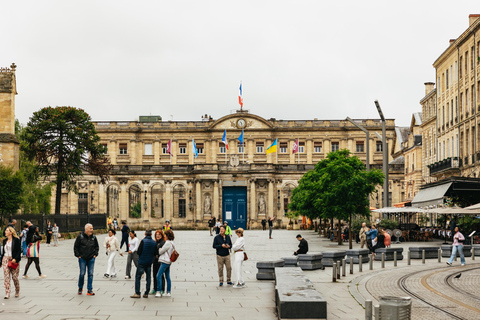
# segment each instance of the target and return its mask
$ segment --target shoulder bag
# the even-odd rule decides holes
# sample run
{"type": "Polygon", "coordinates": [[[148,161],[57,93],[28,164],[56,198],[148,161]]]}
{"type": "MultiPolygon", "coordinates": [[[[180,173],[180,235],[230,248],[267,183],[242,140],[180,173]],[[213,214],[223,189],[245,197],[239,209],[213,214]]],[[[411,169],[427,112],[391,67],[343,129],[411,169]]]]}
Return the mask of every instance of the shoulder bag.
{"type": "Polygon", "coordinates": [[[170,261],[173,262],[174,262],[178,259],[179,255],[179,254],[176,250],[174,245],[172,244],[174,250],[173,251],[170,257],[170,261]]]}

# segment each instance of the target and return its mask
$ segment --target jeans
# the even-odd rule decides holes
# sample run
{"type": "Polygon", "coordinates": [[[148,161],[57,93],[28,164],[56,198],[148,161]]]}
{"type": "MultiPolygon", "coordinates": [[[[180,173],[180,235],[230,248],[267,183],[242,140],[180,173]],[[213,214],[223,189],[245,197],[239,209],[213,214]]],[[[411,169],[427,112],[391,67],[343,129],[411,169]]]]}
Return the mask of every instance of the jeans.
{"type": "Polygon", "coordinates": [[[121,245],[120,244],[120,249],[122,249],[124,243],[125,245],[126,243],[126,251],[127,253],[129,248],[129,244],[128,235],[126,238],[122,236],[121,245]]]}
{"type": "Polygon", "coordinates": [[[448,259],[448,263],[452,263],[456,255],[457,251],[459,252],[461,260],[461,264],[465,264],[465,259],[463,251],[463,245],[459,244],[461,245],[456,246],[452,246],[452,254],[449,260],[448,259]]]}
{"type": "Polygon", "coordinates": [[[26,241],[23,241],[22,244],[22,248],[23,252],[22,250],[24,256],[26,256],[27,246],[27,245],[26,241]]]}
{"type": "Polygon", "coordinates": [[[151,264],[147,265],[138,264],[136,272],[135,281],[135,290],[136,294],[140,295],[140,288],[141,278],[144,272],[145,274],[146,272],[146,289],[145,293],[148,294],[150,290],[151,282],[151,264]]]}
{"type": "MultiPolygon", "coordinates": [[[[158,286],[157,279],[157,275],[161,264],[162,263],[158,262],[158,259],[154,259],[157,261],[153,262],[152,272],[154,281],[154,290],[156,291],[158,286]]],[[[166,281],[165,279],[165,275],[161,275],[162,279],[161,291],[165,291],[165,285],[166,281]]]]}
{"type": "Polygon", "coordinates": [[[169,293],[171,292],[171,287],[170,270],[170,266],[172,265],[165,263],[161,263],[159,271],[157,275],[157,291],[161,291],[162,287],[162,275],[165,274],[165,276],[167,284],[167,288],[166,292],[169,293]]]}
{"type": "Polygon", "coordinates": [[[272,236],[273,226],[269,226],[269,238],[273,237],[272,236]]]}
{"type": "Polygon", "coordinates": [[[88,276],[87,287],[88,291],[94,290],[93,289],[93,280],[94,270],[95,258],[93,258],[88,261],[87,261],[82,258],[78,258],[79,264],[80,272],[78,284],[79,289],[83,289],[84,283],[84,277],[86,272],[87,266],[88,268],[88,276]]]}

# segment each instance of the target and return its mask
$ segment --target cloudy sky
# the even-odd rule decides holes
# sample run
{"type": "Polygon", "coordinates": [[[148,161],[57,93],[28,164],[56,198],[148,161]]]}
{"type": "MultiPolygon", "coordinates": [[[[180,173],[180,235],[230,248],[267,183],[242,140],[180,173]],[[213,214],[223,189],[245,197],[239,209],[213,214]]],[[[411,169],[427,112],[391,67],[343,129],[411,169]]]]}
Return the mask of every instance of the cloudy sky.
{"type": "Polygon", "coordinates": [[[378,118],[373,101],[378,99],[387,118],[394,118],[398,126],[408,126],[413,112],[421,111],[419,101],[424,95],[424,82],[436,80],[432,63],[447,48],[449,39],[458,37],[468,26],[468,14],[480,12],[478,1],[322,1],[230,1],[183,0],[167,1],[63,1],[4,1],[0,4],[1,20],[0,66],[8,66],[14,61],[17,65],[17,82],[16,115],[25,124],[34,111],[46,106],[69,105],[85,109],[94,120],[135,120],[140,115],[161,115],[164,120],[200,120],[201,114],[208,114],[217,119],[238,109],[238,86],[243,81],[244,108],[265,118],[290,119],[311,119],[378,118]]]}

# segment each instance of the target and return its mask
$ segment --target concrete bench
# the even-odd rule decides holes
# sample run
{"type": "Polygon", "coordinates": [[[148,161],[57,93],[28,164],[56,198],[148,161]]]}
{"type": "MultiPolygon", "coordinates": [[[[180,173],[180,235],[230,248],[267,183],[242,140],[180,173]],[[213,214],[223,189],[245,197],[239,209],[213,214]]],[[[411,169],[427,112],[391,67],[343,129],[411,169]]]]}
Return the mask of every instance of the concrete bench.
{"type": "Polygon", "coordinates": [[[422,252],[424,249],[425,253],[425,259],[437,259],[438,257],[438,251],[441,247],[421,246],[423,247],[409,247],[410,257],[412,259],[422,259],[422,252]]]}
{"type": "Polygon", "coordinates": [[[293,268],[275,268],[275,300],[279,319],[327,319],[327,302],[315,289],[309,279],[305,276],[303,271],[298,267],[293,268]]]}
{"type": "Polygon", "coordinates": [[[258,270],[256,275],[256,279],[259,280],[275,280],[275,268],[278,267],[283,267],[285,263],[284,260],[276,260],[272,261],[261,261],[257,262],[256,266],[258,270]]]}
{"type": "MultiPolygon", "coordinates": [[[[450,257],[452,253],[452,245],[443,245],[441,246],[442,252],[442,257],[450,257]]],[[[471,252],[472,246],[470,245],[463,245],[463,252],[465,257],[471,257],[471,252]]],[[[460,257],[459,253],[457,251],[457,256],[460,257]]],[[[476,252],[475,255],[477,255],[476,252]]]]}
{"type": "Polygon", "coordinates": [[[473,248],[475,249],[475,256],[480,256],[480,244],[473,244],[472,247],[473,248]]]}
{"type": "Polygon", "coordinates": [[[298,257],[296,256],[290,256],[288,257],[282,257],[281,259],[285,261],[284,267],[297,267],[298,261],[298,257]]]}
{"type": "Polygon", "coordinates": [[[298,266],[303,270],[309,270],[324,269],[324,265],[322,263],[323,254],[319,252],[310,252],[312,253],[303,254],[299,254],[298,257],[298,266]]]}
{"type": "Polygon", "coordinates": [[[346,250],[346,258],[345,258],[347,263],[350,263],[350,258],[353,258],[353,264],[359,264],[360,256],[361,254],[362,258],[362,263],[368,263],[369,259],[369,256],[368,256],[370,252],[369,249],[349,249],[351,250],[346,250]]]}
{"type": "Polygon", "coordinates": [[[380,248],[375,250],[376,256],[375,260],[377,261],[381,261],[381,254],[384,253],[385,255],[385,261],[393,261],[394,259],[394,252],[397,252],[397,260],[403,260],[403,248],[399,247],[394,247],[396,248],[380,248]]]}
{"type": "Polygon", "coordinates": [[[346,251],[325,251],[327,252],[323,252],[323,257],[322,262],[324,266],[328,267],[332,267],[334,262],[335,263],[341,263],[342,259],[344,259],[346,254],[346,251]]]}

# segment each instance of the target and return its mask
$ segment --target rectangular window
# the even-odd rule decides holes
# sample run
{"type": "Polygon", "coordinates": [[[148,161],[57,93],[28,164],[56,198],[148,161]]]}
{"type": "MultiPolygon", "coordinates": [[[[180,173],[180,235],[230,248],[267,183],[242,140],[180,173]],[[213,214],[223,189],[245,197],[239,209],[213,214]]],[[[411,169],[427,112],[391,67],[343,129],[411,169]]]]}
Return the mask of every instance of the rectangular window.
{"type": "Polygon", "coordinates": [[[465,53],[465,66],[464,64],[465,71],[465,75],[468,75],[468,63],[469,59],[468,58],[468,54],[469,54],[467,50],[465,53]]]}
{"type": "Polygon", "coordinates": [[[381,141],[377,141],[376,144],[376,152],[383,152],[383,145],[381,141]]]}
{"type": "Polygon", "coordinates": [[[178,213],[179,218],[185,218],[186,216],[186,199],[178,199],[179,202],[178,203],[179,212],[178,213]]]}
{"type": "Polygon", "coordinates": [[[332,152],[340,150],[339,149],[339,142],[332,142],[331,146],[331,150],[332,152]]]}
{"type": "Polygon", "coordinates": [[[204,152],[204,144],[202,143],[196,143],[196,146],[198,154],[203,154],[204,152]]]}
{"type": "Polygon", "coordinates": [[[449,89],[449,71],[447,68],[446,73],[446,80],[445,78],[446,82],[446,89],[449,89]]]}
{"type": "Polygon", "coordinates": [[[127,147],[127,143],[120,143],[119,146],[119,154],[123,155],[127,154],[128,150],[127,147]]]}
{"type": "Polygon", "coordinates": [[[179,143],[179,154],[186,154],[186,150],[187,144],[185,143],[179,143]]]}
{"type": "Polygon", "coordinates": [[[219,143],[219,147],[220,153],[226,153],[226,149],[225,144],[221,143],[219,143]]]}
{"type": "Polygon", "coordinates": [[[88,193],[79,193],[78,196],[78,213],[81,214],[87,214],[88,212],[88,193]]]}
{"type": "Polygon", "coordinates": [[[356,152],[364,152],[364,142],[362,141],[357,141],[356,144],[356,152]]]}
{"type": "Polygon", "coordinates": [[[287,153],[288,145],[288,143],[286,142],[281,142],[280,145],[280,153],[287,153]]]}
{"type": "Polygon", "coordinates": [[[472,46],[471,49],[471,63],[470,67],[473,71],[474,65],[474,56],[475,58],[474,46],[472,46]]]}
{"type": "Polygon", "coordinates": [[[108,152],[108,145],[106,144],[102,144],[102,146],[103,146],[105,150],[104,154],[107,154],[108,152]]]}
{"type": "Polygon", "coordinates": [[[462,78],[463,76],[463,71],[462,73],[463,65],[463,56],[460,56],[459,61],[459,65],[458,63],[459,67],[458,69],[459,71],[459,78],[462,78]]]}
{"type": "Polygon", "coordinates": [[[317,153],[321,153],[322,151],[322,142],[314,142],[314,152],[317,153]]]}
{"type": "Polygon", "coordinates": [[[244,154],[243,153],[245,152],[245,148],[244,146],[240,144],[239,146],[238,144],[238,153],[244,154]]]}
{"type": "Polygon", "coordinates": [[[259,153],[263,153],[264,146],[264,142],[256,142],[256,152],[259,153]]]}
{"type": "Polygon", "coordinates": [[[305,151],[305,142],[299,142],[299,153],[304,153],[305,151]]]}
{"type": "Polygon", "coordinates": [[[153,155],[153,145],[150,143],[145,143],[144,146],[144,155],[153,155]]]}
{"type": "Polygon", "coordinates": [[[164,154],[168,154],[167,147],[166,143],[165,145],[162,145],[162,153],[164,154]]]}

